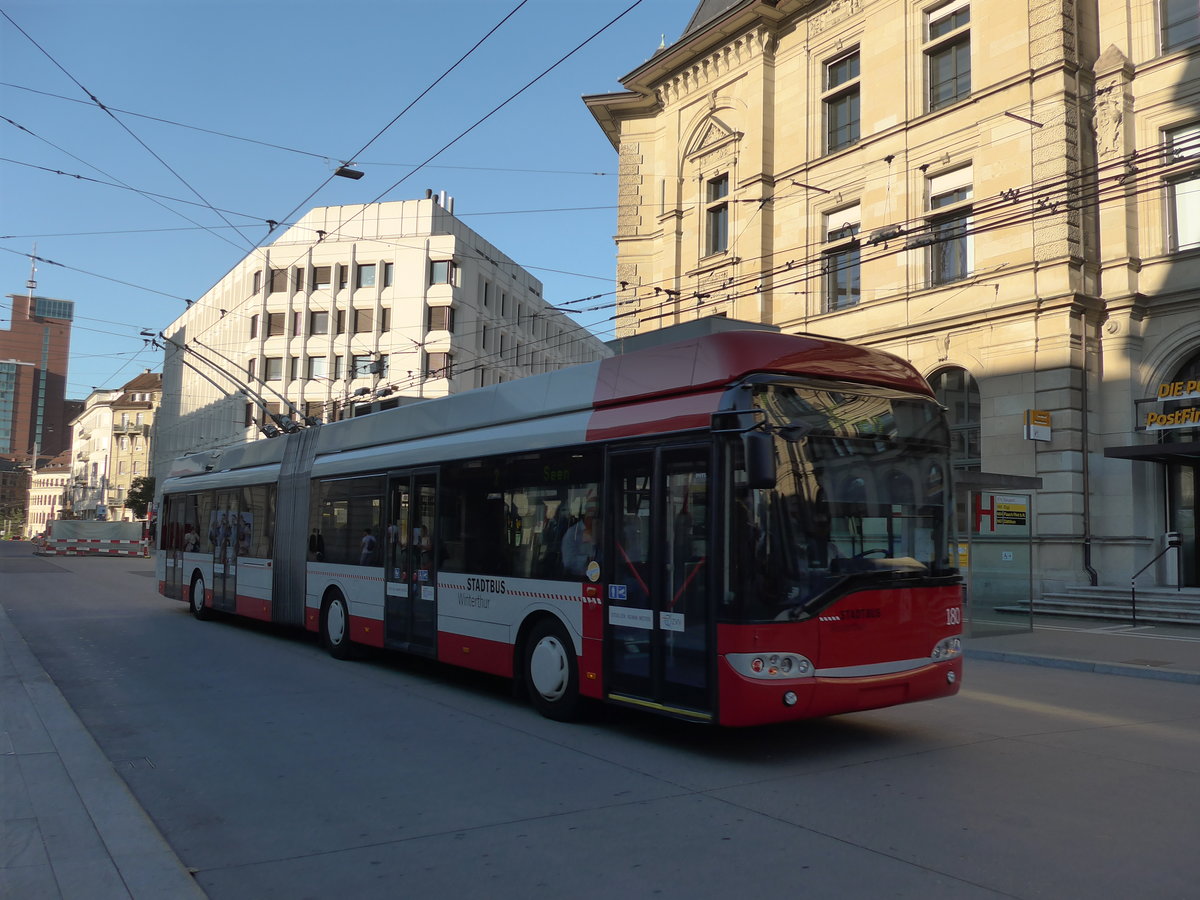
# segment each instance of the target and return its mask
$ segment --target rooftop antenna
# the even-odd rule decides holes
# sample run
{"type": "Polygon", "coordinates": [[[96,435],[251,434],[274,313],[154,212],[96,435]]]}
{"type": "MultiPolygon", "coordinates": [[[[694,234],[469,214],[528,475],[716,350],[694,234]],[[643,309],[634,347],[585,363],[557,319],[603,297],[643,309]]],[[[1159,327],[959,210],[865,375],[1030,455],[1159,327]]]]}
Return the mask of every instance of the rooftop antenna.
{"type": "Polygon", "coordinates": [[[31,264],[30,276],[26,284],[27,289],[29,293],[29,301],[32,307],[35,291],[37,286],[36,275],[36,263],[37,259],[36,254],[36,242],[35,242],[30,256],[31,264]]]}

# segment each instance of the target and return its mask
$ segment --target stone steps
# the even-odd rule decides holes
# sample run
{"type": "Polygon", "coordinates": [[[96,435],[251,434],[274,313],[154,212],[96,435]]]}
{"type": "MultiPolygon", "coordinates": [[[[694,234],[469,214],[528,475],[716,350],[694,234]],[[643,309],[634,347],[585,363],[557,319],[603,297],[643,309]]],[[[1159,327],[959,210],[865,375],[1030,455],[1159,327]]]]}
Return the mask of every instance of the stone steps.
{"type": "MultiPolygon", "coordinates": [[[[1059,616],[1124,621],[1132,621],[1133,607],[1129,588],[1113,587],[1080,587],[1046,594],[1033,602],[1033,612],[1037,615],[1059,616]]],[[[1139,622],[1170,624],[1200,625],[1200,589],[1143,588],[1136,591],[1136,617],[1139,622]]],[[[1030,615],[1029,603],[1018,603],[995,608],[997,612],[1030,615]]]]}

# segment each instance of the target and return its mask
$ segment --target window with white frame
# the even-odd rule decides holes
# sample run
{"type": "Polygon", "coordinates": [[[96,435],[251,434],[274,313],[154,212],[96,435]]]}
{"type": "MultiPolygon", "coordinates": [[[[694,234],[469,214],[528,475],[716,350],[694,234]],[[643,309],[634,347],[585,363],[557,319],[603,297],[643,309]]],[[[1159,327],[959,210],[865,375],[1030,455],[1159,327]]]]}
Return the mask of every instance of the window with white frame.
{"type": "Polygon", "coordinates": [[[729,175],[725,173],[708,180],[705,186],[705,200],[706,204],[705,219],[706,226],[705,235],[705,256],[724,252],[728,249],[729,231],[729,175]]]}
{"type": "Polygon", "coordinates": [[[971,89],[971,69],[970,14],[969,0],[953,0],[926,13],[926,43],[923,49],[926,61],[928,96],[928,109],[932,111],[943,108],[969,96],[971,89]]]}
{"type": "Polygon", "coordinates": [[[860,136],[860,99],[859,80],[860,70],[859,49],[854,49],[825,64],[823,102],[825,121],[825,152],[834,152],[857,142],[860,136]]]}
{"type": "Polygon", "coordinates": [[[1175,252],[1200,248],[1200,121],[1165,131],[1164,137],[1167,171],[1165,181],[1167,224],[1167,251],[1175,252]]]}
{"type": "Polygon", "coordinates": [[[861,224],[861,209],[858,204],[826,214],[824,218],[825,245],[822,254],[824,312],[831,312],[857,305],[861,298],[860,255],[860,243],[858,237],[861,224]]]}
{"type": "Polygon", "coordinates": [[[1162,52],[1169,52],[1200,40],[1200,5],[1194,0],[1159,0],[1158,7],[1162,52]]]}
{"type": "Polygon", "coordinates": [[[973,248],[970,234],[971,216],[971,201],[973,194],[973,173],[970,165],[928,179],[928,202],[929,214],[927,224],[928,262],[928,283],[932,286],[950,283],[967,277],[973,269],[973,248]]]}
{"type": "Polygon", "coordinates": [[[266,381],[281,381],[283,374],[283,357],[269,357],[264,359],[264,375],[266,381]]]}
{"type": "Polygon", "coordinates": [[[357,266],[355,287],[358,288],[373,287],[376,283],[376,264],[361,264],[357,266]]]}
{"type": "Polygon", "coordinates": [[[308,379],[325,378],[327,375],[327,357],[321,356],[314,356],[307,359],[307,375],[308,379]]]}

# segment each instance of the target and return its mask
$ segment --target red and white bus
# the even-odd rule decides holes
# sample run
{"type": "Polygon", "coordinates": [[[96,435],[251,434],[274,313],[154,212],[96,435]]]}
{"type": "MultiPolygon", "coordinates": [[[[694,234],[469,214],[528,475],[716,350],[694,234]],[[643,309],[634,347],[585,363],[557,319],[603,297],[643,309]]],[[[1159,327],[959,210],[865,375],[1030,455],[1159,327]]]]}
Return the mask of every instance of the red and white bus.
{"type": "Polygon", "coordinates": [[[792,720],[952,695],[960,684],[962,595],[952,556],[948,425],[925,380],[903,359],[834,340],[749,330],[696,338],[178,460],[164,483],[157,571],[162,594],[187,602],[198,619],[220,611],[317,631],[334,657],[351,657],[359,644],[397,650],[520,680],[542,714],[568,720],[585,697],[733,727],[792,720]]]}

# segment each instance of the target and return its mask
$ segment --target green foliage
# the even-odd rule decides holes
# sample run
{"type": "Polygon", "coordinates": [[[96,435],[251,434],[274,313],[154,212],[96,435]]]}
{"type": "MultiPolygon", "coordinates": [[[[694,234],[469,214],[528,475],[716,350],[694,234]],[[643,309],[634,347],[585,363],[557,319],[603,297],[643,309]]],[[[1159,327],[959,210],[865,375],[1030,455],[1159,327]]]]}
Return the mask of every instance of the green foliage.
{"type": "Polygon", "coordinates": [[[148,510],[154,499],[155,485],[155,478],[146,476],[133,479],[126,497],[125,504],[137,519],[145,518],[148,510]]]}

